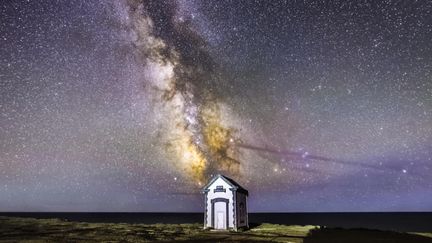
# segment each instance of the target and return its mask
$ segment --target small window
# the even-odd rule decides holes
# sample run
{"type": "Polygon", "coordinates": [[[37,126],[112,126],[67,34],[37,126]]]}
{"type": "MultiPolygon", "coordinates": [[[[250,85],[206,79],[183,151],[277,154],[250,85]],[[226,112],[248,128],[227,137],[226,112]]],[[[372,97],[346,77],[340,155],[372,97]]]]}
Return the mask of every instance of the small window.
{"type": "Polygon", "coordinates": [[[242,201],[239,205],[240,222],[240,223],[244,223],[245,221],[245,207],[243,202],[242,201]]]}

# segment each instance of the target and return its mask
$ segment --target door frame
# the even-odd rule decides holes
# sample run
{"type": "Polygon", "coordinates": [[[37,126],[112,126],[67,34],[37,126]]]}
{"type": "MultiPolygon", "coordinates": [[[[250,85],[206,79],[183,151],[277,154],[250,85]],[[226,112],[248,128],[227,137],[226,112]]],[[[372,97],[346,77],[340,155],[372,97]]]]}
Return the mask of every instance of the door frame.
{"type": "Polygon", "coordinates": [[[211,205],[212,223],[212,227],[215,228],[215,203],[218,202],[225,202],[226,206],[226,229],[229,229],[229,212],[228,208],[229,203],[229,199],[223,198],[213,198],[215,199],[211,199],[211,205]]]}

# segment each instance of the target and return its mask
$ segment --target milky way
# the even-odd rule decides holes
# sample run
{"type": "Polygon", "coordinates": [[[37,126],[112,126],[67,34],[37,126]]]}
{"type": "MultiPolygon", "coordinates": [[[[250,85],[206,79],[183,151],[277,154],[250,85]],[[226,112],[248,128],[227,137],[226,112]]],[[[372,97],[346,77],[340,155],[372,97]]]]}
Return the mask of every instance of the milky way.
{"type": "Polygon", "coordinates": [[[201,211],[203,205],[199,189],[213,174],[223,173],[237,180],[250,191],[251,211],[411,211],[432,210],[432,44],[432,4],[428,1],[405,2],[347,1],[324,3],[317,1],[124,1],[24,1],[8,1],[1,4],[0,39],[0,211],[201,211]]]}
{"type": "Polygon", "coordinates": [[[221,108],[220,98],[216,89],[216,81],[212,76],[215,68],[211,58],[205,49],[205,41],[184,22],[176,18],[176,4],[168,5],[157,2],[142,3],[141,1],[130,1],[125,4],[120,3],[117,7],[121,18],[121,26],[125,31],[132,44],[132,50],[143,63],[143,67],[151,73],[145,83],[148,88],[147,92],[154,96],[156,104],[165,117],[170,117],[160,122],[161,140],[166,144],[167,150],[175,164],[199,185],[204,185],[206,179],[216,172],[239,176],[240,170],[240,163],[235,157],[238,153],[237,148],[233,146],[235,129],[224,123],[221,108]],[[165,18],[163,23],[154,22],[152,16],[156,12],[165,18]]]}

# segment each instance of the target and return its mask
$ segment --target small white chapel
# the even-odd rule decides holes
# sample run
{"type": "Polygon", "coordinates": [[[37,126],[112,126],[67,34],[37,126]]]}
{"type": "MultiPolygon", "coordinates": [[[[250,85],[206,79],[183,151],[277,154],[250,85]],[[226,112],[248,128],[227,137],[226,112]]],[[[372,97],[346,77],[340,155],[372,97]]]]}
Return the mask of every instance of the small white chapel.
{"type": "Polygon", "coordinates": [[[218,174],[212,178],[208,184],[204,187],[202,191],[205,195],[204,227],[206,229],[208,228],[220,230],[227,230],[231,229],[236,231],[240,228],[249,228],[247,208],[247,203],[248,191],[233,180],[223,175],[218,174]]]}

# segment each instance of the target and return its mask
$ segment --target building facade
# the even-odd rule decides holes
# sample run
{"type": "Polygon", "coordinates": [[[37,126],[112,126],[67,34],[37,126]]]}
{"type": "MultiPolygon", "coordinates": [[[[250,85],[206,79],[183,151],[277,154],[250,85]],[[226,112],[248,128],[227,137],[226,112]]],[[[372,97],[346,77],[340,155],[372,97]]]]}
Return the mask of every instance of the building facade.
{"type": "Polygon", "coordinates": [[[205,228],[210,228],[220,230],[230,230],[228,229],[236,230],[240,228],[245,228],[249,227],[247,209],[247,203],[248,191],[242,187],[232,179],[222,175],[215,175],[203,189],[203,192],[205,196],[204,227],[205,228]]]}

